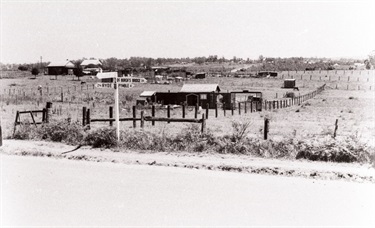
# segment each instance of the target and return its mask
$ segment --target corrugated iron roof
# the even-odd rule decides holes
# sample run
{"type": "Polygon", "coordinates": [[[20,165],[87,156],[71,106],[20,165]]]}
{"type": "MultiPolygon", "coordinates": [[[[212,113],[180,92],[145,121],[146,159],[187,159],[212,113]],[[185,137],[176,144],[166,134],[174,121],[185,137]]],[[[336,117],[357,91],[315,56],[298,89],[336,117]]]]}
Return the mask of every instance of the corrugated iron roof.
{"type": "Polygon", "coordinates": [[[82,66],[86,66],[91,64],[96,65],[102,65],[102,63],[97,59],[92,59],[88,60],[84,60],[80,65],[82,66]]]}
{"type": "Polygon", "coordinates": [[[71,61],[67,60],[68,61],[53,62],[52,62],[46,67],[74,67],[74,65],[71,61]]]}
{"type": "Polygon", "coordinates": [[[220,92],[220,88],[219,88],[218,84],[184,84],[180,91],[181,92],[220,92]]]}
{"type": "Polygon", "coordinates": [[[143,91],[140,95],[140,97],[147,97],[155,95],[156,92],[154,91],[143,91]]]}

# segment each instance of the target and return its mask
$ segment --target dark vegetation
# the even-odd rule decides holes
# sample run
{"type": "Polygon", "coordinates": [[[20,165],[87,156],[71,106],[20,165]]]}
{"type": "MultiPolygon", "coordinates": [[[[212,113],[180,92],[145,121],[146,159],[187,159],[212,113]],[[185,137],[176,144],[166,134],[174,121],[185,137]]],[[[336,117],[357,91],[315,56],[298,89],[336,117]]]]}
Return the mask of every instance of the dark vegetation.
{"type": "Polygon", "coordinates": [[[306,159],[316,161],[343,162],[350,162],[371,163],[375,159],[370,155],[375,153],[374,148],[370,148],[360,142],[354,137],[349,137],[339,140],[328,137],[324,138],[316,138],[312,137],[301,139],[291,138],[283,141],[265,140],[258,138],[252,138],[247,136],[248,130],[252,127],[250,123],[232,122],[232,132],[223,136],[215,136],[209,129],[202,134],[198,125],[189,125],[177,135],[171,135],[167,133],[162,129],[159,133],[153,133],[145,131],[129,130],[121,133],[120,138],[120,143],[117,142],[114,128],[108,127],[91,130],[86,129],[76,122],[71,123],[69,120],[63,120],[41,125],[39,128],[32,125],[23,125],[18,128],[13,137],[14,139],[33,140],[44,140],[58,142],[62,142],[73,145],[87,145],[96,148],[116,148],[132,150],[151,151],[186,151],[194,153],[201,152],[228,154],[240,154],[268,158],[299,159],[306,159]]]}

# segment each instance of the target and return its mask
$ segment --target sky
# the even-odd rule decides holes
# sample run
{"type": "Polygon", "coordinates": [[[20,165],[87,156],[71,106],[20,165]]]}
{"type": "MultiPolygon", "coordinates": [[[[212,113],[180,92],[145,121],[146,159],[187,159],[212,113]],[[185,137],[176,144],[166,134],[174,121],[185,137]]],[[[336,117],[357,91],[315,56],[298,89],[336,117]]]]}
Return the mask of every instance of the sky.
{"type": "Polygon", "coordinates": [[[307,1],[193,1],[92,1],[88,0],[74,1],[13,1],[1,0],[1,63],[33,63],[39,61],[41,55],[44,61],[59,61],[68,59],[91,58],[128,58],[132,56],[149,57],[191,57],[215,55],[228,58],[235,57],[256,59],[261,55],[268,57],[326,57],[330,58],[347,57],[364,58],[375,49],[375,1],[307,1]]]}

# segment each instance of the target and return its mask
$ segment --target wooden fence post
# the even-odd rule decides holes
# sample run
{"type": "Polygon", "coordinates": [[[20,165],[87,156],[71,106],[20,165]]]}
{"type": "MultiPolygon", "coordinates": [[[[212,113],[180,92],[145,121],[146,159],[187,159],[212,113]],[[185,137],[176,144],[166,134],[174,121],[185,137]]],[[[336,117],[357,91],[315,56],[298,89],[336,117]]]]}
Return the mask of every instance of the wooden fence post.
{"type": "Polygon", "coordinates": [[[223,102],[223,110],[224,118],[226,115],[226,109],[225,102],[223,102]]]}
{"type": "MultiPolygon", "coordinates": [[[[155,107],[156,106],[152,105],[152,116],[154,119],[155,115],[155,107]]],[[[152,121],[152,126],[155,126],[155,121],[152,121]]]]}
{"type": "Polygon", "coordinates": [[[144,128],[144,112],[142,109],[141,114],[141,123],[140,124],[141,128],[144,128]]]}
{"type": "Polygon", "coordinates": [[[136,106],[134,106],[132,107],[133,115],[133,128],[136,128],[136,106]]]}
{"type": "Polygon", "coordinates": [[[251,101],[250,104],[250,113],[254,112],[253,111],[253,101],[251,101]]]}
{"type": "MultiPolygon", "coordinates": [[[[109,118],[112,119],[113,117],[113,107],[111,106],[109,106],[109,118]]],[[[112,128],[113,124],[113,121],[110,121],[109,123],[109,127],[110,125],[112,128]]]]}
{"type": "Polygon", "coordinates": [[[234,109],[235,103],[232,103],[231,108],[231,113],[233,117],[234,114],[234,109]]]}
{"type": "Polygon", "coordinates": [[[244,111],[246,115],[247,112],[247,101],[245,101],[244,104],[244,111]]]}
{"type": "Polygon", "coordinates": [[[206,123],[205,116],[206,115],[202,114],[202,120],[201,133],[204,133],[206,128],[206,123]]]}
{"type": "Polygon", "coordinates": [[[334,131],[333,138],[336,138],[336,136],[338,128],[338,119],[336,119],[335,123],[335,127],[334,131]]]}
{"type": "Polygon", "coordinates": [[[52,106],[52,102],[47,102],[46,105],[46,117],[45,115],[46,119],[46,123],[49,123],[50,119],[52,106]]]}
{"type": "Polygon", "coordinates": [[[216,101],[215,106],[215,118],[219,117],[218,116],[218,106],[216,101]]]}
{"type": "MultiPolygon", "coordinates": [[[[167,118],[170,118],[170,105],[168,105],[167,108],[167,118]]],[[[170,122],[171,121],[167,121],[168,125],[170,122]]]]}
{"type": "Polygon", "coordinates": [[[206,103],[206,119],[208,119],[209,115],[209,103],[206,103]]]}
{"type": "Polygon", "coordinates": [[[86,124],[86,107],[83,107],[82,110],[82,126],[85,126],[86,124]]]}
{"type": "Polygon", "coordinates": [[[88,129],[90,129],[91,120],[90,113],[90,109],[87,109],[86,112],[86,124],[88,129]]]}
{"type": "Polygon", "coordinates": [[[267,140],[268,138],[269,124],[269,119],[265,118],[264,121],[264,140],[267,140]]]}
{"type": "Polygon", "coordinates": [[[183,104],[182,107],[182,118],[185,118],[185,104],[183,104]]]}
{"type": "Polygon", "coordinates": [[[238,106],[239,115],[241,115],[241,103],[239,101],[238,106]]]}
{"type": "Polygon", "coordinates": [[[198,104],[196,104],[195,109],[194,118],[197,119],[198,117],[198,104]]]}

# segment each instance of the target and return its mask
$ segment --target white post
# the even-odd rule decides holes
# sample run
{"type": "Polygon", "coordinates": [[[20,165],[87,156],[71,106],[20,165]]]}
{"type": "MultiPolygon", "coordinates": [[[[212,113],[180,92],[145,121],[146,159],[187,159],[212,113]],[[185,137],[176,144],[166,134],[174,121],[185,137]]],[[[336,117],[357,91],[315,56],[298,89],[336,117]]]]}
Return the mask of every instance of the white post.
{"type": "Polygon", "coordinates": [[[119,117],[119,90],[118,86],[117,77],[114,78],[115,96],[115,112],[116,132],[117,140],[119,143],[120,139],[120,134],[119,117]]]}

